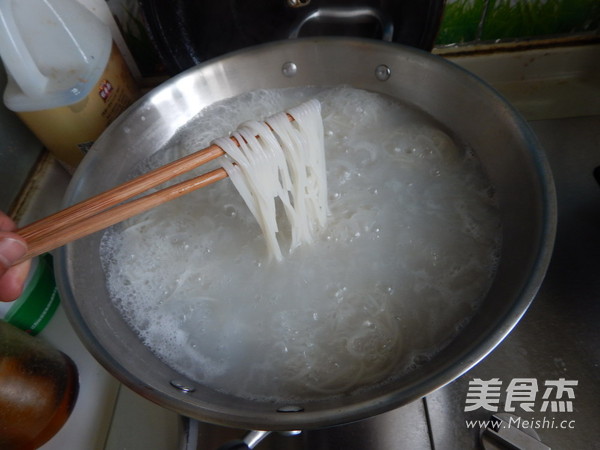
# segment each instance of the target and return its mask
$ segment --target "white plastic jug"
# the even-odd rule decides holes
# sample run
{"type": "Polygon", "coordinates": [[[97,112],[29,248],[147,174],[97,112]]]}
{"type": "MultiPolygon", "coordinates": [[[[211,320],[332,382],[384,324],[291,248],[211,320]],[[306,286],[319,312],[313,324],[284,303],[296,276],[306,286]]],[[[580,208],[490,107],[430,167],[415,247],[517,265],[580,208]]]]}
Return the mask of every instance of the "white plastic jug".
{"type": "Polygon", "coordinates": [[[69,168],[74,168],[94,141],[110,122],[138,97],[138,90],[132,77],[112,39],[110,28],[76,0],[0,0],[0,54],[8,75],[8,81],[4,94],[4,101],[7,107],[16,112],[45,145],[69,168]]]}

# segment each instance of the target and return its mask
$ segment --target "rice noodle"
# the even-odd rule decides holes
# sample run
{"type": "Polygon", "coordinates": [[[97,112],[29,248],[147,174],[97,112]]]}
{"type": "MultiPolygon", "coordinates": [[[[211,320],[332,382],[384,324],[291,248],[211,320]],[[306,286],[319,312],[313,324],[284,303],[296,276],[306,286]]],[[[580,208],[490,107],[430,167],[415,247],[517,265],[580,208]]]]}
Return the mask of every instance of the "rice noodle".
{"type": "Polygon", "coordinates": [[[244,123],[231,135],[238,143],[239,147],[229,138],[218,138],[212,141],[226,152],[222,165],[262,230],[270,257],[281,260],[283,256],[277,239],[278,227],[276,211],[276,200],[280,199],[291,228],[290,252],[303,243],[310,243],[315,232],[325,226],[327,214],[327,193],[323,130],[320,102],[314,99],[287,111],[271,116],[263,122],[251,121],[244,123]],[[287,114],[295,118],[291,122],[287,114]]]}

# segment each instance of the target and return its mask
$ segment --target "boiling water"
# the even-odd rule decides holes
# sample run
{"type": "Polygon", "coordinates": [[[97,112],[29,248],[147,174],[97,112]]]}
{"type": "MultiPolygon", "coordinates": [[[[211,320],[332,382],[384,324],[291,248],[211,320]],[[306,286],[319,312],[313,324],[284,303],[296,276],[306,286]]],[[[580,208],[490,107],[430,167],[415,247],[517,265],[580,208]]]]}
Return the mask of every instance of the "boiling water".
{"type": "MultiPolygon", "coordinates": [[[[206,146],[213,139],[227,134],[245,120],[262,118],[315,97],[321,101],[324,124],[330,211],[327,227],[311,245],[298,247],[281,262],[269,261],[261,231],[228,179],[150,211],[111,229],[103,238],[101,252],[108,286],[115,304],[146,345],[174,369],[206,385],[240,397],[287,400],[337,395],[388,380],[426,360],[454,335],[475,310],[490,285],[498,258],[500,223],[493,193],[473,154],[453,140],[439,125],[414,109],[373,93],[343,87],[332,89],[310,89],[254,92],[210,106],[175,136],[170,145],[137,168],[142,171],[206,146]]],[[[284,241],[289,230],[281,229],[284,241]]]]}

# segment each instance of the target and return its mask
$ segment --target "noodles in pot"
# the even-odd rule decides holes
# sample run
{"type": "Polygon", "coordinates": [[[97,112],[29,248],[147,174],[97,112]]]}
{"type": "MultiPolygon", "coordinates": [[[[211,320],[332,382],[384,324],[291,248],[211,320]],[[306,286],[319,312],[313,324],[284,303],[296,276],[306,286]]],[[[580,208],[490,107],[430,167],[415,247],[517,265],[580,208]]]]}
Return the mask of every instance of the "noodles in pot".
{"type": "Polygon", "coordinates": [[[111,300],[144,343],[168,365],[198,383],[239,397],[287,402],[345,395],[393,380],[425,361],[447,343],[473,314],[490,286],[499,256],[501,226],[493,190],[469,146],[457,141],[438,123],[415,108],[380,95],[347,87],[253,91],[209,106],[178,132],[166,147],[139,165],[138,172],[156,167],[215,141],[229,153],[223,164],[231,178],[160,206],[108,230],[101,241],[101,256],[111,300]],[[309,142],[310,153],[295,145],[307,135],[321,136],[323,146],[309,142]],[[216,139],[237,129],[233,136],[247,147],[239,149],[228,140],[216,139]],[[291,110],[294,122],[276,112],[291,110]],[[271,129],[259,120],[266,117],[271,129]]]}

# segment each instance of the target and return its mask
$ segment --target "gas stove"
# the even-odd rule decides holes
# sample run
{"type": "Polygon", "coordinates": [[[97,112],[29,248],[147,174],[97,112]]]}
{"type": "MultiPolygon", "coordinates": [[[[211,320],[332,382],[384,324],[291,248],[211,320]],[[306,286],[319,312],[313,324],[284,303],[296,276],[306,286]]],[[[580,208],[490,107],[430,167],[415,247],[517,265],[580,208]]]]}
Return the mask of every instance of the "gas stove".
{"type": "MultiPolygon", "coordinates": [[[[273,433],[257,445],[258,449],[445,449],[508,448],[543,449],[600,448],[600,432],[597,425],[600,419],[600,327],[600,168],[600,45],[589,45],[576,48],[562,48],[462,57],[454,60],[492,84],[525,116],[546,152],[554,175],[558,200],[558,230],[554,253],[545,281],[528,312],[507,338],[484,360],[457,380],[422,399],[395,410],[361,422],[327,429],[289,433],[273,433]]],[[[214,449],[228,441],[242,438],[247,431],[229,429],[188,420],[147,401],[120,384],[93,359],[78,340],[63,311],[59,311],[41,335],[74,359],[80,371],[80,395],[71,418],[59,433],[42,448],[47,450],[103,448],[108,449],[214,449]]],[[[62,196],[70,177],[52,159],[47,159],[33,182],[27,212],[20,222],[25,223],[59,209],[62,196]]]]}

